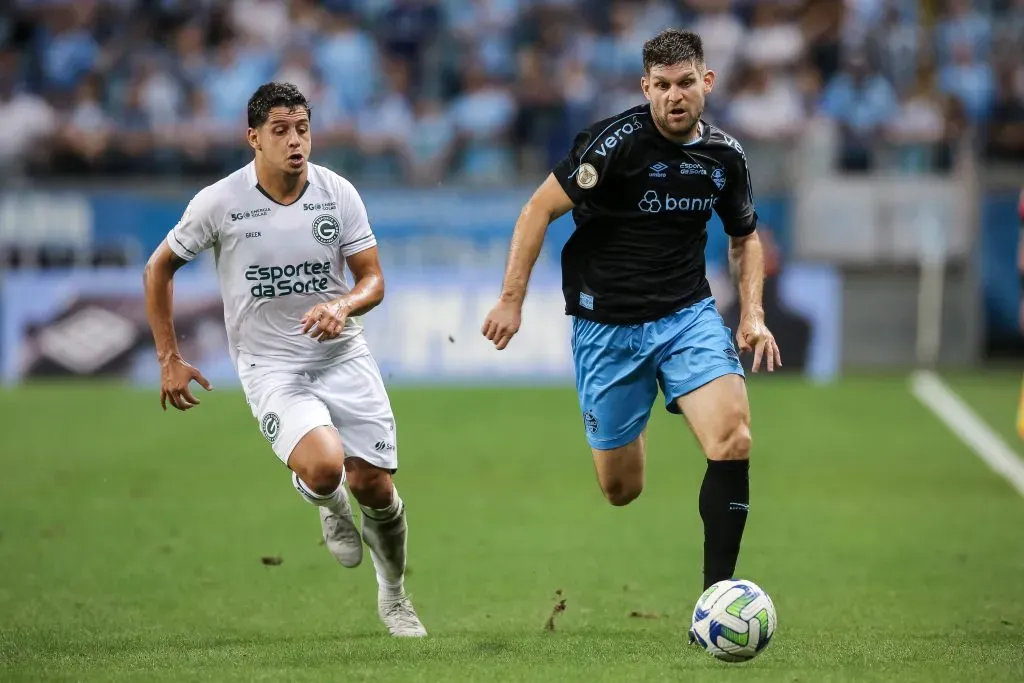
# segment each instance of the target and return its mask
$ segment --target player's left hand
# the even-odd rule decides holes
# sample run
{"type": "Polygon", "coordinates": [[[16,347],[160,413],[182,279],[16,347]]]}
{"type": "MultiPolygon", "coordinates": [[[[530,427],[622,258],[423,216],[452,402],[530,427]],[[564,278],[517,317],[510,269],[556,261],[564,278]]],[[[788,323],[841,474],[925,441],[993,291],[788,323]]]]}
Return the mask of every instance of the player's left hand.
{"type": "Polygon", "coordinates": [[[348,314],[348,310],[341,298],[315,305],[304,314],[300,321],[303,326],[302,331],[303,335],[309,334],[314,339],[321,342],[338,337],[344,329],[348,314]]]}
{"type": "Polygon", "coordinates": [[[780,351],[774,337],[765,325],[761,315],[747,315],[742,317],[736,335],[737,344],[741,353],[753,352],[752,371],[755,373],[759,371],[762,358],[764,358],[767,370],[771,372],[777,367],[782,367],[780,351]]]}

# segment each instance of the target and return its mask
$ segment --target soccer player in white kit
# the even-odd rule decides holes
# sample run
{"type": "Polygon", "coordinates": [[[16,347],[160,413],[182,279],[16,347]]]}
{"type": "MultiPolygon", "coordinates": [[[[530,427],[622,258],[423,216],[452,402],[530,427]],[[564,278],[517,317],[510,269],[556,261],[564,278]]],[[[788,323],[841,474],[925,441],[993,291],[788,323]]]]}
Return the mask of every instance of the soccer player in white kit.
{"type": "Polygon", "coordinates": [[[364,539],[378,575],[378,614],[393,636],[423,636],[427,634],[404,590],[407,530],[405,508],[391,478],[398,464],[395,420],[381,376],[356,319],[381,303],[385,290],[376,244],[361,197],[349,181],[327,169],[308,162],[311,146],[309,104],[292,84],[267,83],[255,91],[248,104],[248,141],[255,153],[254,162],[202,190],[191,200],[181,219],[147,261],[144,278],[148,316],[161,366],[161,403],[185,411],[200,403],[189,390],[192,379],[209,391],[209,382],[179,354],[172,319],[172,279],[176,270],[206,249],[214,249],[230,352],[257,424],[280,460],[292,470],[293,484],[305,500],[318,507],[326,546],[343,566],[354,567],[362,561],[364,539]],[[345,481],[361,507],[362,534],[355,524],[345,481]],[[354,278],[350,288],[343,269],[347,265],[354,278]]]}

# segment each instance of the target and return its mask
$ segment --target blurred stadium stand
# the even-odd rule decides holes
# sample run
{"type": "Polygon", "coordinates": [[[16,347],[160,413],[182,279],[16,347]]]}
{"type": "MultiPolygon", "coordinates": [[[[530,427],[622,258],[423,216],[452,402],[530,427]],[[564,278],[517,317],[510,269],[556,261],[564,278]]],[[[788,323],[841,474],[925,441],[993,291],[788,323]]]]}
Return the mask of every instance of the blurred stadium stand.
{"type": "MultiPolygon", "coordinates": [[[[690,27],[704,36],[708,64],[720,75],[705,116],[738,136],[747,151],[760,213],[788,267],[808,265],[833,267],[841,282],[836,353],[842,366],[913,363],[922,262],[937,249],[948,280],[939,296],[944,360],[971,364],[988,352],[1021,353],[1017,267],[1017,196],[1024,177],[1024,0],[365,0],[7,0],[0,12],[0,268],[18,270],[139,264],[174,222],[196,189],[247,162],[244,103],[257,85],[272,78],[297,83],[313,101],[314,159],[351,178],[363,192],[392,273],[439,265],[453,272],[488,271],[485,288],[496,288],[508,238],[521,201],[568,147],[577,128],[639,102],[640,49],[644,40],[666,26],[690,27]]],[[[564,219],[555,226],[539,268],[553,268],[571,225],[564,219]]],[[[724,260],[724,236],[712,225],[707,253],[713,278],[724,260]]]]}
{"type": "Polygon", "coordinates": [[[249,157],[244,144],[244,100],[260,83],[276,78],[297,83],[315,105],[317,157],[361,180],[422,185],[456,181],[505,185],[518,176],[534,177],[555,163],[575,129],[636,102],[642,41],[665,26],[688,26],[705,36],[708,62],[721,75],[707,113],[746,142],[783,146],[821,118],[840,130],[839,164],[847,170],[896,169],[909,172],[947,171],[955,159],[955,142],[969,128],[976,133],[976,151],[992,161],[1024,160],[1024,4],[1018,1],[816,0],[727,1],[416,0],[11,0],[0,13],[0,112],[9,123],[0,139],[0,161],[8,171],[36,178],[214,176],[232,170],[249,157]],[[878,143],[888,143],[890,154],[879,155],[878,143]]]}

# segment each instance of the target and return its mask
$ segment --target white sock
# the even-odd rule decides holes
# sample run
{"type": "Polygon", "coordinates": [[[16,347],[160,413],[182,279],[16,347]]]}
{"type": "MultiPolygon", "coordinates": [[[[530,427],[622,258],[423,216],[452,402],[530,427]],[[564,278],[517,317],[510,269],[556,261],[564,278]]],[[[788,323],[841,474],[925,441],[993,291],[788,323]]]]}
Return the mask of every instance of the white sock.
{"type": "Polygon", "coordinates": [[[343,509],[340,496],[346,496],[347,493],[344,486],[346,479],[345,471],[343,469],[342,478],[337,489],[332,493],[324,495],[316,493],[303,481],[298,476],[295,472],[292,472],[292,482],[294,487],[303,498],[308,502],[318,507],[323,506],[335,512],[341,513],[343,509]]]}
{"type": "Polygon", "coordinates": [[[363,537],[369,548],[374,565],[380,590],[385,593],[400,595],[404,592],[404,575],[406,563],[407,528],[404,504],[395,487],[391,504],[384,509],[375,509],[360,505],[363,516],[363,537]]]}

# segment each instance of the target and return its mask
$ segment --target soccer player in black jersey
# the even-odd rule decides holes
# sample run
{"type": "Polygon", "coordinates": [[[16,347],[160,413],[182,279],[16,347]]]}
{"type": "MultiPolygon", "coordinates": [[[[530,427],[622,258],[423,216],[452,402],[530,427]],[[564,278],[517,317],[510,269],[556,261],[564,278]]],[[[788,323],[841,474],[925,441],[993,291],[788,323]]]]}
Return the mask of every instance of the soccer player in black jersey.
{"type": "Polygon", "coordinates": [[[782,364],[779,349],[764,322],[762,304],[763,258],[744,151],[731,136],[700,119],[716,75],[705,66],[701,37],[689,31],[666,30],[644,44],[641,87],[648,102],[596,123],[578,134],[569,152],[527,202],[515,226],[502,291],[481,332],[503,350],[519,329],[528,280],[550,222],[572,209],[576,229],[561,252],[566,313],[572,317],[572,347],[579,402],[600,485],[611,505],[624,506],[639,496],[644,483],[645,429],[660,384],[668,411],[684,415],[708,459],[698,509],[704,524],[704,586],[733,577],[749,507],[748,467],[750,450],[749,409],[743,370],[729,331],[718,312],[705,273],[706,224],[716,210],[730,238],[729,263],[738,284],[742,310],[736,338],[740,352],[753,352],[752,370],[758,372],[763,358],[768,372],[782,364]]]}

